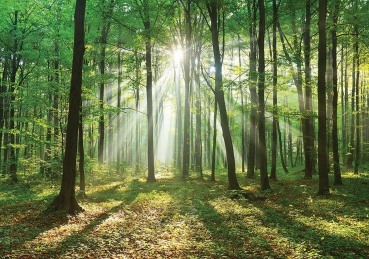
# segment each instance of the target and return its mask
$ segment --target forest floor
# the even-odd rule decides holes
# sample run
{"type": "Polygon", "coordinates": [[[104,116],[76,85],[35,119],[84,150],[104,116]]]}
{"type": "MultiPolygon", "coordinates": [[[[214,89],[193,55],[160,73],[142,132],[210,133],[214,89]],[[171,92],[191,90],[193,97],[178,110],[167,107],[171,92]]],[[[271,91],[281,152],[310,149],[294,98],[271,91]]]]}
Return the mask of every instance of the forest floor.
{"type": "Polygon", "coordinates": [[[73,217],[54,213],[45,215],[41,213],[59,191],[59,184],[44,180],[35,176],[31,180],[24,176],[19,184],[9,186],[5,178],[0,181],[0,258],[193,258],[369,258],[369,175],[365,173],[358,175],[348,172],[343,174],[344,186],[331,186],[331,194],[327,196],[316,196],[318,185],[317,175],[311,180],[304,180],[302,174],[281,175],[279,180],[271,182],[272,192],[260,192],[258,179],[246,179],[244,174],[238,173],[239,184],[243,187],[243,191],[227,191],[226,172],[217,172],[217,182],[209,182],[207,173],[203,180],[192,177],[184,181],[170,173],[158,172],[156,183],[146,183],[144,176],[120,176],[113,174],[87,173],[87,199],[78,200],[85,211],[73,217]]]}

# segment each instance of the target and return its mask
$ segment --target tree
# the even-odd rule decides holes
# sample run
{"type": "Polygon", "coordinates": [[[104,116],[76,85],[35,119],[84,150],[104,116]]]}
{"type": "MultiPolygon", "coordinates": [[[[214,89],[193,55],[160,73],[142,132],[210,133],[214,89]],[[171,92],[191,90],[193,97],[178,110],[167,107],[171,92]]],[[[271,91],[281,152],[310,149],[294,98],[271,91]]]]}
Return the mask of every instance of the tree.
{"type": "Polygon", "coordinates": [[[256,144],[256,139],[257,137],[256,132],[257,110],[257,91],[256,86],[257,82],[256,59],[257,52],[256,35],[256,4],[255,0],[252,0],[253,4],[251,6],[251,1],[249,1],[247,7],[249,16],[253,15],[252,16],[252,20],[249,25],[250,49],[250,57],[249,61],[250,65],[249,75],[250,81],[249,85],[250,85],[251,108],[250,115],[250,131],[249,138],[250,138],[248,154],[247,163],[247,177],[252,178],[254,177],[255,166],[256,144]]]}
{"type": "Polygon", "coordinates": [[[69,96],[69,104],[68,119],[66,141],[66,150],[63,162],[63,171],[61,187],[59,194],[54,199],[46,211],[63,211],[69,214],[76,214],[84,210],[79,205],[76,199],[75,194],[76,168],[77,147],[78,137],[79,114],[81,102],[82,86],[82,75],[83,57],[85,50],[85,46],[84,42],[85,38],[85,14],[86,0],[76,0],[74,20],[75,20],[74,35],[73,58],[71,84],[69,96]]]}
{"type": "MultiPolygon", "coordinates": [[[[298,15],[302,8],[293,8],[291,12],[292,30],[293,44],[290,44],[286,36],[282,31],[280,24],[278,22],[278,28],[281,40],[283,51],[290,67],[289,69],[292,75],[293,80],[297,90],[298,100],[298,107],[301,115],[300,120],[303,138],[305,169],[305,178],[312,178],[313,171],[315,170],[315,149],[314,144],[315,136],[315,132],[313,120],[312,93],[311,80],[311,66],[310,68],[311,53],[310,42],[311,2],[308,0],[305,3],[305,31],[301,38],[303,39],[304,47],[305,79],[305,96],[304,98],[303,89],[302,64],[301,47],[298,26],[298,15]],[[288,44],[289,49],[286,48],[288,44]],[[291,51],[293,54],[289,55],[291,51]]],[[[291,164],[293,165],[291,152],[293,151],[290,148],[290,154],[291,164]]]]}
{"type": "MultiPolygon", "coordinates": [[[[111,15],[112,10],[113,6],[111,5],[115,2],[111,1],[108,7],[104,7],[103,16],[103,25],[101,29],[100,44],[101,44],[100,57],[100,63],[99,61],[101,78],[100,81],[100,87],[99,98],[100,104],[99,131],[98,154],[98,159],[99,163],[104,164],[105,129],[104,103],[105,87],[105,80],[104,75],[105,77],[106,55],[106,46],[111,23],[110,21],[107,21],[107,17],[111,15]]],[[[102,5],[105,1],[103,0],[102,5]]]]}
{"type": "Polygon", "coordinates": [[[264,98],[265,88],[265,56],[264,49],[265,27],[265,13],[264,0],[259,0],[258,2],[260,19],[259,22],[259,36],[258,43],[259,51],[258,84],[259,110],[258,108],[259,116],[258,124],[259,134],[259,146],[260,166],[260,170],[261,190],[265,190],[270,189],[268,178],[267,167],[267,152],[266,148],[265,125],[265,102],[264,98]]]}
{"type": "MultiPolygon", "coordinates": [[[[215,99],[218,105],[220,115],[222,131],[223,131],[223,137],[225,145],[228,169],[228,189],[233,190],[240,189],[237,179],[236,173],[236,169],[233,145],[231,134],[229,127],[227,114],[224,96],[222,68],[222,61],[221,57],[224,57],[224,52],[221,56],[220,48],[219,35],[219,31],[224,20],[225,16],[223,12],[223,20],[220,20],[220,15],[219,10],[221,10],[225,7],[220,5],[220,2],[214,1],[207,1],[206,5],[210,19],[209,29],[210,29],[212,37],[212,43],[214,59],[215,75],[215,99]]],[[[225,36],[223,33],[223,37],[225,36]]]]}
{"type": "Polygon", "coordinates": [[[305,178],[310,179],[315,171],[316,157],[315,144],[315,132],[314,121],[313,102],[311,78],[311,45],[310,41],[311,35],[310,31],[311,15],[311,0],[307,0],[305,5],[306,9],[305,30],[303,40],[304,47],[305,83],[305,112],[302,119],[304,123],[302,124],[303,130],[303,135],[305,166],[305,178]]]}
{"type": "Polygon", "coordinates": [[[79,120],[78,131],[78,141],[79,161],[79,169],[80,181],[79,185],[80,187],[80,192],[77,196],[81,198],[86,198],[87,196],[85,190],[86,192],[85,175],[85,167],[84,169],[85,161],[84,145],[83,141],[84,137],[83,130],[83,114],[82,116],[83,111],[82,107],[82,103],[81,101],[80,108],[79,120]]]}
{"type": "Polygon", "coordinates": [[[332,43],[332,60],[333,82],[333,102],[332,107],[333,105],[332,113],[333,111],[332,118],[332,136],[333,154],[334,180],[334,185],[342,185],[341,171],[340,168],[339,151],[338,128],[337,110],[338,102],[338,87],[337,68],[338,70],[337,63],[337,34],[336,30],[337,26],[339,9],[340,1],[336,1],[334,5],[333,20],[333,26],[331,31],[332,43]]]}
{"type": "Polygon", "coordinates": [[[275,179],[277,178],[276,174],[277,152],[277,134],[278,120],[277,115],[278,117],[277,110],[277,72],[278,74],[277,67],[277,46],[276,42],[277,34],[276,36],[278,17],[278,10],[276,0],[273,0],[273,34],[272,39],[273,37],[272,44],[272,62],[273,68],[272,66],[273,72],[273,120],[272,143],[272,164],[270,176],[270,179],[275,179]]]}
{"type": "Polygon", "coordinates": [[[11,179],[14,183],[18,182],[17,171],[17,167],[16,142],[16,138],[15,134],[16,130],[15,125],[15,109],[16,101],[15,103],[16,97],[16,75],[19,68],[20,60],[20,55],[19,53],[21,50],[19,39],[17,35],[18,25],[18,10],[14,10],[14,19],[13,23],[14,29],[13,31],[14,35],[14,41],[12,51],[11,69],[10,78],[11,85],[10,86],[10,113],[9,111],[10,121],[9,125],[10,129],[10,164],[9,171],[11,179]]]}
{"type": "Polygon", "coordinates": [[[326,53],[327,49],[326,42],[326,22],[327,4],[327,0],[319,0],[319,20],[318,25],[319,33],[318,56],[318,128],[319,126],[318,135],[318,153],[319,161],[318,165],[319,171],[319,186],[318,195],[324,195],[329,193],[329,182],[327,164],[328,159],[327,154],[327,134],[326,127],[327,129],[326,120],[327,115],[326,112],[326,86],[325,82],[326,64],[326,53]]]}
{"type": "Polygon", "coordinates": [[[154,167],[154,151],[153,128],[153,115],[152,92],[153,78],[152,59],[151,32],[151,26],[149,12],[149,0],[143,0],[143,23],[145,31],[145,45],[146,53],[145,51],[146,61],[146,70],[147,74],[146,79],[147,108],[148,132],[147,131],[148,137],[148,150],[147,148],[148,156],[148,173],[147,182],[156,182],[154,167]]]}
{"type": "MultiPolygon", "coordinates": [[[[182,0],[181,3],[185,12],[185,20],[186,20],[184,37],[185,39],[185,43],[182,49],[185,49],[184,64],[185,95],[184,102],[185,103],[184,110],[184,125],[189,125],[190,123],[190,70],[191,64],[192,46],[191,48],[192,40],[192,36],[191,13],[191,0],[187,0],[186,5],[182,0]]],[[[189,176],[190,152],[190,128],[186,126],[184,127],[183,146],[183,154],[182,175],[183,178],[189,176]]]]}

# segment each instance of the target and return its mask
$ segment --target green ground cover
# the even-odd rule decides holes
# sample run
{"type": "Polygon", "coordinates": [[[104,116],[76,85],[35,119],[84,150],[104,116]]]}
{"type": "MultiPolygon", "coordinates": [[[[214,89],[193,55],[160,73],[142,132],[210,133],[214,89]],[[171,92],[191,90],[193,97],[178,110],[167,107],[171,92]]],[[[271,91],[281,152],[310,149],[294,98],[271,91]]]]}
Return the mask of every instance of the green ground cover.
{"type": "Polygon", "coordinates": [[[78,201],[86,211],[74,217],[52,214],[45,215],[41,213],[47,206],[58,192],[59,184],[32,177],[32,182],[24,180],[16,185],[8,185],[5,179],[1,180],[0,187],[0,258],[369,258],[369,175],[364,173],[357,175],[347,172],[343,174],[344,186],[331,186],[331,195],[322,197],[317,196],[317,176],[312,180],[305,180],[301,174],[281,175],[279,180],[271,182],[272,192],[263,193],[259,191],[259,179],[246,179],[244,174],[238,173],[239,181],[244,191],[227,191],[226,172],[217,172],[217,182],[210,182],[206,176],[204,180],[193,178],[184,181],[169,172],[157,175],[157,183],[145,183],[145,176],[122,176],[96,173],[88,175],[87,199],[78,201]]]}

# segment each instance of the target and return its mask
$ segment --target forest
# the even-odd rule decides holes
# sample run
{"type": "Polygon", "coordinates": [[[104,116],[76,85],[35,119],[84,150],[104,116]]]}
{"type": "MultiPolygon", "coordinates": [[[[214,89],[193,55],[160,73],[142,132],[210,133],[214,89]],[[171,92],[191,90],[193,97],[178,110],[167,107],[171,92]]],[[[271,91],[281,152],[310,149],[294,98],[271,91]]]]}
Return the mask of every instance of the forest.
{"type": "Polygon", "coordinates": [[[351,258],[369,258],[369,90],[367,86],[369,78],[369,2],[364,0],[120,0],[2,0],[0,18],[0,258],[351,258]]]}

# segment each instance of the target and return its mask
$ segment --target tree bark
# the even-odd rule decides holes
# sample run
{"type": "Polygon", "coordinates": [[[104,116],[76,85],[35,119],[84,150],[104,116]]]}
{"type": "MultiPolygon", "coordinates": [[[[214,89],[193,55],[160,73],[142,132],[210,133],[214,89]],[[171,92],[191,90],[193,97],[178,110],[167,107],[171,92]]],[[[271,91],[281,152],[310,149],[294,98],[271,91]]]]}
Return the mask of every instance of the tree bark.
{"type": "Polygon", "coordinates": [[[315,143],[315,130],[314,123],[313,100],[312,96],[311,73],[311,67],[310,63],[311,57],[310,31],[311,15],[311,0],[306,0],[306,11],[305,28],[305,32],[303,40],[304,45],[305,83],[305,113],[303,116],[304,123],[302,124],[304,137],[303,141],[304,145],[305,172],[305,179],[311,179],[313,174],[315,171],[316,158],[315,143]]]}
{"type": "Polygon", "coordinates": [[[148,148],[147,152],[148,166],[148,173],[147,182],[156,182],[154,167],[154,151],[153,128],[153,112],[152,89],[153,82],[152,67],[152,57],[151,34],[151,27],[149,13],[149,0],[143,0],[144,10],[144,14],[145,16],[143,21],[145,30],[145,43],[146,55],[145,53],[146,59],[146,69],[147,73],[146,80],[147,109],[148,129],[147,133],[148,135],[148,148]]]}
{"type": "Polygon", "coordinates": [[[185,39],[185,43],[184,50],[185,48],[184,65],[184,70],[185,92],[185,96],[184,100],[185,104],[184,109],[184,125],[187,125],[184,127],[183,146],[183,152],[182,173],[182,177],[185,178],[189,176],[190,152],[190,127],[186,126],[190,124],[190,71],[192,50],[191,41],[192,34],[191,21],[191,14],[190,12],[191,0],[187,0],[187,6],[183,6],[186,14],[186,24],[185,39]]]}
{"type": "Polygon", "coordinates": [[[240,189],[237,179],[236,173],[236,169],[234,153],[232,139],[228,122],[228,118],[226,108],[224,94],[222,74],[222,65],[220,48],[219,37],[219,33],[220,21],[218,20],[219,16],[217,2],[212,1],[206,3],[211,22],[210,28],[212,36],[212,44],[214,57],[215,73],[215,98],[218,105],[220,115],[222,131],[223,131],[223,137],[225,145],[227,161],[228,169],[228,189],[233,190],[240,189]]]}
{"type": "MultiPolygon", "coordinates": [[[[352,102],[352,111],[356,111],[352,113],[352,119],[353,121],[355,116],[355,125],[352,121],[352,142],[354,139],[354,135],[356,132],[356,141],[355,146],[352,144],[352,148],[355,153],[354,157],[355,165],[354,170],[354,174],[358,174],[359,169],[360,155],[360,144],[361,146],[360,139],[361,139],[360,132],[360,113],[361,115],[360,106],[360,89],[359,85],[360,69],[360,65],[359,42],[359,31],[357,17],[355,14],[354,19],[356,24],[354,26],[354,45],[353,66],[357,68],[353,70],[353,79],[352,102]],[[355,107],[353,103],[355,98],[355,107]]],[[[355,2],[355,9],[358,10],[358,4],[359,3],[355,2]]]]}
{"type": "Polygon", "coordinates": [[[327,154],[327,148],[326,115],[326,86],[325,82],[326,64],[326,21],[327,4],[327,0],[319,0],[319,17],[318,28],[319,32],[318,55],[318,126],[319,128],[318,133],[318,137],[319,177],[319,186],[318,195],[324,195],[329,193],[329,182],[327,166],[328,157],[327,154]]]}
{"type": "Polygon", "coordinates": [[[181,99],[180,82],[179,77],[178,75],[180,70],[179,66],[173,65],[175,66],[174,71],[175,90],[176,94],[176,118],[177,122],[176,124],[177,144],[176,148],[177,148],[176,160],[177,162],[176,164],[178,169],[180,169],[182,164],[181,162],[182,146],[182,106],[181,99]]]}
{"type": "Polygon", "coordinates": [[[343,185],[341,174],[339,156],[339,151],[338,128],[337,108],[338,102],[338,89],[337,66],[337,37],[336,28],[338,20],[338,14],[340,1],[336,1],[334,6],[333,21],[333,25],[331,33],[332,41],[332,61],[333,83],[333,99],[332,108],[333,106],[332,113],[332,140],[334,171],[334,185],[343,185]]]}
{"type": "MultiPolygon", "coordinates": [[[[116,146],[116,152],[117,162],[116,169],[118,175],[120,173],[121,155],[121,149],[123,148],[121,144],[122,135],[121,128],[121,118],[122,116],[120,112],[117,116],[116,129],[117,133],[116,138],[118,144],[116,146]]],[[[121,109],[121,97],[122,93],[121,89],[122,79],[122,55],[120,50],[118,50],[117,63],[118,68],[117,96],[117,107],[121,109]]],[[[119,32],[118,47],[120,47],[121,43],[121,29],[119,32]]]]}
{"type": "MultiPolygon", "coordinates": [[[[201,117],[202,112],[201,101],[201,92],[200,75],[199,77],[200,69],[200,62],[196,62],[198,63],[195,69],[196,69],[195,74],[195,83],[197,87],[196,96],[196,100],[195,104],[196,110],[196,128],[195,145],[194,150],[195,148],[195,168],[198,173],[199,173],[201,178],[203,177],[202,155],[203,154],[202,149],[202,132],[201,121],[202,115],[201,117]]],[[[201,47],[198,47],[196,52],[197,60],[200,60],[201,47]]]]}
{"type": "MultiPolygon", "coordinates": [[[[245,157],[246,157],[245,153],[246,149],[245,130],[245,117],[244,96],[242,84],[242,74],[240,70],[239,77],[239,86],[241,101],[241,162],[242,172],[245,172],[245,157]]],[[[240,34],[238,34],[238,64],[241,71],[242,66],[241,59],[241,43],[240,34]]]]}
{"type": "Polygon", "coordinates": [[[47,211],[63,211],[69,214],[75,214],[80,212],[83,210],[79,205],[75,197],[76,165],[77,147],[79,118],[79,114],[81,102],[82,86],[82,75],[83,57],[85,49],[84,40],[85,36],[84,29],[86,0],[76,0],[75,17],[74,40],[72,71],[71,86],[69,96],[69,104],[68,119],[66,141],[66,150],[63,162],[63,173],[60,193],[52,202],[47,211]]]}
{"type": "Polygon", "coordinates": [[[140,91],[139,87],[140,83],[139,72],[140,67],[139,65],[138,54],[136,51],[135,56],[136,68],[136,79],[137,81],[135,89],[136,93],[135,110],[136,108],[135,115],[136,116],[135,123],[135,137],[136,135],[135,146],[135,173],[138,174],[139,172],[140,157],[139,148],[139,117],[140,119],[139,109],[140,91]]]}
{"type": "Polygon", "coordinates": [[[277,108],[278,110],[277,101],[277,75],[278,77],[277,70],[277,49],[276,40],[277,36],[276,33],[277,29],[278,13],[276,0],[273,0],[273,27],[272,54],[272,59],[273,81],[273,120],[272,143],[272,164],[271,168],[270,179],[277,179],[276,173],[277,161],[277,134],[278,120],[277,115],[278,117],[277,108]]]}
{"type": "Polygon", "coordinates": [[[251,7],[249,2],[248,7],[248,14],[253,15],[253,19],[249,26],[250,42],[250,67],[249,74],[250,82],[249,86],[251,99],[250,124],[249,146],[247,162],[247,178],[253,178],[255,174],[256,138],[256,129],[257,107],[257,93],[256,84],[257,80],[256,61],[256,53],[257,49],[256,36],[256,30],[255,26],[256,20],[256,6],[255,0],[253,0],[252,9],[253,7],[253,12],[251,12],[251,7]]]}
{"type": "MultiPolygon", "coordinates": [[[[2,81],[0,87],[0,129],[3,129],[5,123],[6,101],[7,101],[5,95],[7,91],[6,83],[8,79],[8,57],[5,57],[4,62],[2,76],[2,81]]],[[[5,147],[5,134],[3,134],[3,130],[0,130],[0,145],[4,145],[5,147]],[[4,137],[4,144],[3,141],[3,135],[4,137]]],[[[4,163],[0,166],[0,170],[2,173],[2,175],[5,175],[5,168],[4,163]]],[[[2,157],[2,149],[0,149],[0,161],[2,157]]],[[[5,155],[5,151],[4,149],[4,153],[5,155]]]]}
{"type": "Polygon", "coordinates": [[[10,76],[10,104],[9,119],[10,151],[9,164],[10,162],[9,171],[10,177],[12,182],[14,183],[18,182],[17,171],[17,164],[16,147],[15,149],[16,143],[16,138],[15,134],[16,130],[15,125],[15,113],[16,97],[15,99],[16,89],[15,84],[16,78],[16,74],[19,67],[20,58],[18,53],[19,49],[19,45],[17,33],[18,17],[18,12],[17,9],[14,13],[14,24],[13,22],[14,30],[14,43],[12,51],[11,73],[10,76]]]}
{"type": "Polygon", "coordinates": [[[264,98],[265,88],[265,59],[264,48],[265,26],[265,13],[264,0],[259,0],[258,4],[259,6],[259,13],[260,17],[259,24],[259,39],[258,43],[259,51],[259,64],[258,71],[259,75],[258,80],[259,109],[258,111],[259,113],[258,127],[259,131],[259,145],[260,167],[260,172],[261,190],[265,190],[270,189],[269,180],[268,181],[267,162],[266,137],[265,136],[265,102],[264,98]]]}
{"type": "Polygon", "coordinates": [[[109,24],[102,26],[101,37],[101,42],[100,63],[100,71],[101,77],[99,97],[100,106],[99,127],[99,131],[98,152],[98,159],[99,163],[103,164],[104,162],[104,153],[105,133],[105,126],[104,105],[105,85],[104,81],[105,81],[104,77],[105,73],[105,64],[106,48],[105,46],[107,42],[107,38],[109,29],[109,24]]]}
{"type": "Polygon", "coordinates": [[[83,138],[84,140],[83,133],[83,123],[82,106],[82,102],[81,100],[80,109],[79,119],[78,134],[78,139],[79,159],[79,166],[80,182],[79,186],[80,188],[80,192],[78,196],[80,198],[86,198],[87,196],[85,191],[86,187],[85,182],[85,172],[84,168],[85,160],[84,147],[83,138]]]}
{"type": "Polygon", "coordinates": [[[213,138],[212,155],[211,172],[211,181],[215,181],[215,172],[216,156],[216,152],[217,134],[217,129],[216,125],[218,109],[217,108],[218,106],[216,100],[214,102],[214,107],[213,124],[213,138]]]}

